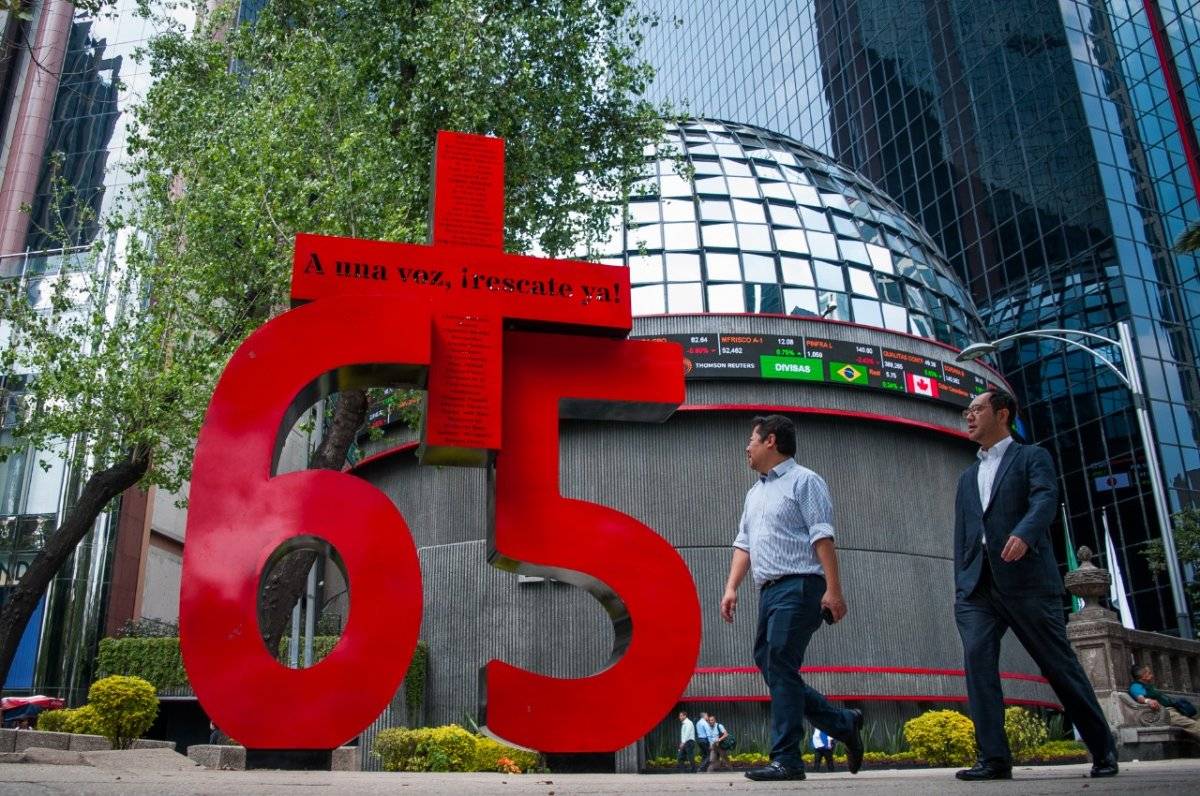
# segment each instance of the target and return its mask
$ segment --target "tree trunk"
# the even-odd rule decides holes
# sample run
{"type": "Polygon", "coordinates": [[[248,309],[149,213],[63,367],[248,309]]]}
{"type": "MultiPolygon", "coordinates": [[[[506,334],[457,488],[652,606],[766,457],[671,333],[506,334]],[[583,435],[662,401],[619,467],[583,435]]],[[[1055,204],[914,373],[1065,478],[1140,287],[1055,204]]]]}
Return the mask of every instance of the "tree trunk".
{"type": "Polygon", "coordinates": [[[92,475],[85,484],[77,500],[65,511],[57,528],[50,534],[0,611],[0,685],[6,679],[22,635],[39,601],[55,576],[68,560],[79,543],[94,526],[96,520],[112,500],[139,482],[149,466],[149,452],[143,449],[134,449],[124,460],[92,475]]]}
{"type": "MultiPolygon", "coordinates": [[[[281,641],[290,624],[294,604],[305,594],[308,573],[317,558],[317,553],[310,551],[299,551],[281,559],[269,575],[260,592],[259,620],[264,641],[270,653],[282,661],[281,641]]],[[[334,409],[330,428],[310,462],[310,469],[342,470],[348,451],[366,417],[367,398],[364,390],[353,390],[340,393],[334,409]]]]}

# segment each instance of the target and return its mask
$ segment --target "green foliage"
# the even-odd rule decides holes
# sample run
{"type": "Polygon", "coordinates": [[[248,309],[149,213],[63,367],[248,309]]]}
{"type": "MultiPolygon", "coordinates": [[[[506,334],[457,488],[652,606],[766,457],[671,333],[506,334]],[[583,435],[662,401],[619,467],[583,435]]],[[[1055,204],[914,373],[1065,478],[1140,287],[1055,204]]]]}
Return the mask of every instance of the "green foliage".
{"type": "Polygon", "coordinates": [[[868,721],[862,733],[865,749],[893,754],[902,752],[905,746],[903,726],[894,724],[875,721],[868,721]]]}
{"type": "Polygon", "coordinates": [[[44,711],[38,715],[36,727],[39,731],[54,732],[67,732],[66,728],[71,712],[69,709],[59,709],[55,710],[44,711]]]}
{"type": "Polygon", "coordinates": [[[428,667],[428,645],[422,641],[418,641],[411,661],[403,683],[405,703],[410,722],[418,715],[424,701],[428,667]]]}
{"type": "MultiPolygon", "coordinates": [[[[1200,566],[1200,508],[1190,507],[1172,515],[1173,528],[1177,555],[1181,566],[1200,566]]],[[[1143,552],[1151,571],[1161,574],[1167,572],[1167,563],[1162,540],[1157,538],[1147,543],[1143,552]]],[[[1200,580],[1184,583],[1191,605],[1200,607],[1200,580]]]]}
{"type": "Polygon", "coordinates": [[[1051,761],[1071,760],[1077,758],[1086,758],[1089,753],[1084,743],[1072,740],[1057,740],[1046,742],[1027,750],[1021,757],[1021,761],[1036,761],[1040,760],[1051,761]]]}
{"type": "Polygon", "coordinates": [[[133,637],[107,638],[100,640],[97,667],[99,676],[119,675],[137,677],[148,681],[157,690],[188,686],[188,680],[182,663],[178,637],[133,637]]]}
{"type": "Polygon", "coordinates": [[[85,705],[77,708],[56,710],[39,715],[38,729],[79,734],[101,735],[98,715],[93,705],[85,705]]]}
{"type": "Polygon", "coordinates": [[[142,678],[114,675],[96,681],[89,689],[88,704],[82,710],[90,708],[94,711],[96,729],[111,741],[113,749],[125,749],[152,725],[159,709],[157,695],[153,685],[142,678]]]}
{"type": "Polygon", "coordinates": [[[478,752],[477,737],[458,725],[453,724],[444,727],[415,729],[393,728],[381,731],[376,737],[373,752],[378,756],[385,771],[438,771],[470,771],[475,769],[478,752]]]}
{"type": "MultiPolygon", "coordinates": [[[[314,635],[313,640],[312,660],[314,664],[328,655],[340,639],[340,636],[332,636],[314,635]]],[[[289,661],[289,654],[290,636],[283,636],[280,641],[278,661],[289,661]]],[[[301,639],[300,663],[303,664],[303,639],[301,639]]]]}
{"type": "Polygon", "coordinates": [[[1013,706],[1005,709],[1004,720],[1004,727],[1010,750],[1014,758],[1021,758],[1025,756],[1033,749],[1047,742],[1048,730],[1046,723],[1038,716],[1022,707],[1013,706]]]}
{"type": "Polygon", "coordinates": [[[538,769],[538,758],[536,754],[507,746],[489,738],[471,733],[457,724],[434,728],[392,728],[381,731],[376,738],[373,751],[386,771],[500,771],[506,773],[518,773],[538,769]]]}
{"type": "Polygon", "coordinates": [[[1200,251],[1200,223],[1194,223],[1183,232],[1175,242],[1175,247],[1177,251],[1187,253],[1200,251]]]}
{"type": "Polygon", "coordinates": [[[476,736],[476,746],[475,771],[498,771],[504,773],[520,773],[527,772],[536,767],[538,762],[538,757],[535,753],[508,746],[488,737],[476,736]]]}
{"type": "Polygon", "coordinates": [[[937,710],[927,712],[907,722],[904,726],[904,737],[910,748],[915,754],[935,766],[970,765],[975,758],[976,748],[973,723],[967,716],[953,710],[937,710]]]}
{"type": "MultiPolygon", "coordinates": [[[[1014,759],[1019,763],[1055,763],[1081,761],[1088,757],[1085,745],[1072,740],[1045,741],[1018,751],[1013,747],[1014,759]]],[[[953,758],[949,756],[933,757],[914,749],[906,751],[867,751],[864,755],[864,764],[876,767],[899,766],[908,767],[926,765],[936,767],[951,765],[966,765],[974,760],[963,755],[953,758]]],[[[929,718],[930,712],[912,721],[924,720],[917,726],[929,725],[931,734],[942,737],[956,734],[961,742],[963,730],[973,733],[973,725],[964,725],[961,721],[967,717],[951,711],[938,711],[939,715],[948,713],[959,718],[940,716],[929,718]]],[[[770,761],[766,752],[744,752],[730,755],[730,762],[739,767],[748,768],[764,765],[770,761]]],[[[648,769],[669,770],[676,766],[676,756],[661,754],[648,760],[646,764],[648,769]]],[[[840,746],[834,756],[836,762],[843,765],[847,762],[844,748],[840,746]]],[[[1012,733],[1009,737],[1012,744],[1012,733]]]]}
{"type": "MultiPolygon", "coordinates": [[[[623,197],[643,167],[643,145],[662,137],[661,111],[641,99],[652,72],[636,55],[642,28],[653,21],[630,11],[630,0],[542,0],[532,3],[494,3],[483,0],[427,0],[381,13],[375,0],[277,0],[265,6],[255,25],[234,25],[233,4],[181,3],[197,12],[198,31],[183,28],[177,4],[139,4],[156,35],[139,56],[154,83],[133,112],[128,147],[133,182],[94,240],[78,226],[60,222],[46,232],[67,251],[26,280],[0,280],[0,309],[9,337],[0,348],[0,373],[32,373],[14,438],[45,451],[73,439],[81,473],[106,469],[130,458],[150,464],[140,483],[176,491],[189,475],[194,441],[216,379],[236,346],[267,319],[286,308],[294,237],[297,231],[424,243],[433,148],[439,128],[506,137],[506,235],[512,249],[573,250],[608,236],[609,202],[623,197]]],[[[52,204],[67,218],[79,191],[63,182],[52,204]]],[[[90,11],[107,7],[112,0],[79,0],[90,11]]]]}

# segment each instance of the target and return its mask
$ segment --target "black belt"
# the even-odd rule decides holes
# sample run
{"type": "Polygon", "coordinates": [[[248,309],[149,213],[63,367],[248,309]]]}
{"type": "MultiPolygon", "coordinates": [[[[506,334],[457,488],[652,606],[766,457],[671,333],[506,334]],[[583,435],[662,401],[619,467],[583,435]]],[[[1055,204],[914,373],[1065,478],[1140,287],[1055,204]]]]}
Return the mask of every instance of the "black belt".
{"type": "Polygon", "coordinates": [[[807,574],[795,573],[793,574],[784,575],[764,582],[760,588],[760,591],[765,590],[770,587],[785,581],[797,578],[814,577],[824,577],[816,574],[807,574]]]}

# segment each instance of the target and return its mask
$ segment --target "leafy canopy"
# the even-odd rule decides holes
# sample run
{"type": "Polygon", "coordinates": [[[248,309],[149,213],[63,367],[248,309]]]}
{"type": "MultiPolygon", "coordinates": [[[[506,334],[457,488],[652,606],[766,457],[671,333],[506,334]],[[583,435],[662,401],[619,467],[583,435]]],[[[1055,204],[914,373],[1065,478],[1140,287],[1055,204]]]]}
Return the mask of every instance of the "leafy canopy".
{"type": "Polygon", "coordinates": [[[560,252],[606,238],[611,220],[607,202],[621,199],[642,168],[643,146],[661,135],[661,111],[639,98],[652,73],[636,56],[641,29],[654,20],[629,14],[629,0],[273,0],[252,25],[236,23],[236,4],[193,3],[198,21],[194,33],[146,0],[141,13],[155,17],[160,32],[143,52],[154,82],[137,109],[128,142],[136,186],[115,218],[101,260],[121,265],[92,269],[61,290],[53,311],[22,313],[11,295],[4,311],[19,316],[4,372],[34,372],[30,413],[18,433],[35,444],[87,432],[97,467],[119,460],[135,445],[153,453],[146,480],[173,488],[186,478],[192,442],[216,377],[236,345],[264,320],[286,308],[292,238],[299,231],[411,242],[425,242],[433,145],[439,128],[488,134],[506,138],[506,236],[510,248],[560,252]],[[88,312],[75,311],[82,296],[88,312]]]}

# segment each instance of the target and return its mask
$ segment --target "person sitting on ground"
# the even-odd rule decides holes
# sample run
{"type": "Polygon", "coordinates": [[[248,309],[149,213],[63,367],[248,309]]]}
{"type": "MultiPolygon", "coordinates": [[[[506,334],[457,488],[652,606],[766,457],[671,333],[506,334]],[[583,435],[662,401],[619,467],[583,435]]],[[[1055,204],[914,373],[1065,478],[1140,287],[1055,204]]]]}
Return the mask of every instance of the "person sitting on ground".
{"type": "Polygon", "coordinates": [[[1161,693],[1154,685],[1154,675],[1150,666],[1145,664],[1135,664],[1131,670],[1133,681],[1129,688],[1129,694],[1135,701],[1156,710],[1161,707],[1165,708],[1170,725],[1183,730],[1195,742],[1200,743],[1200,722],[1186,716],[1179,711],[1177,700],[1161,693]]]}

